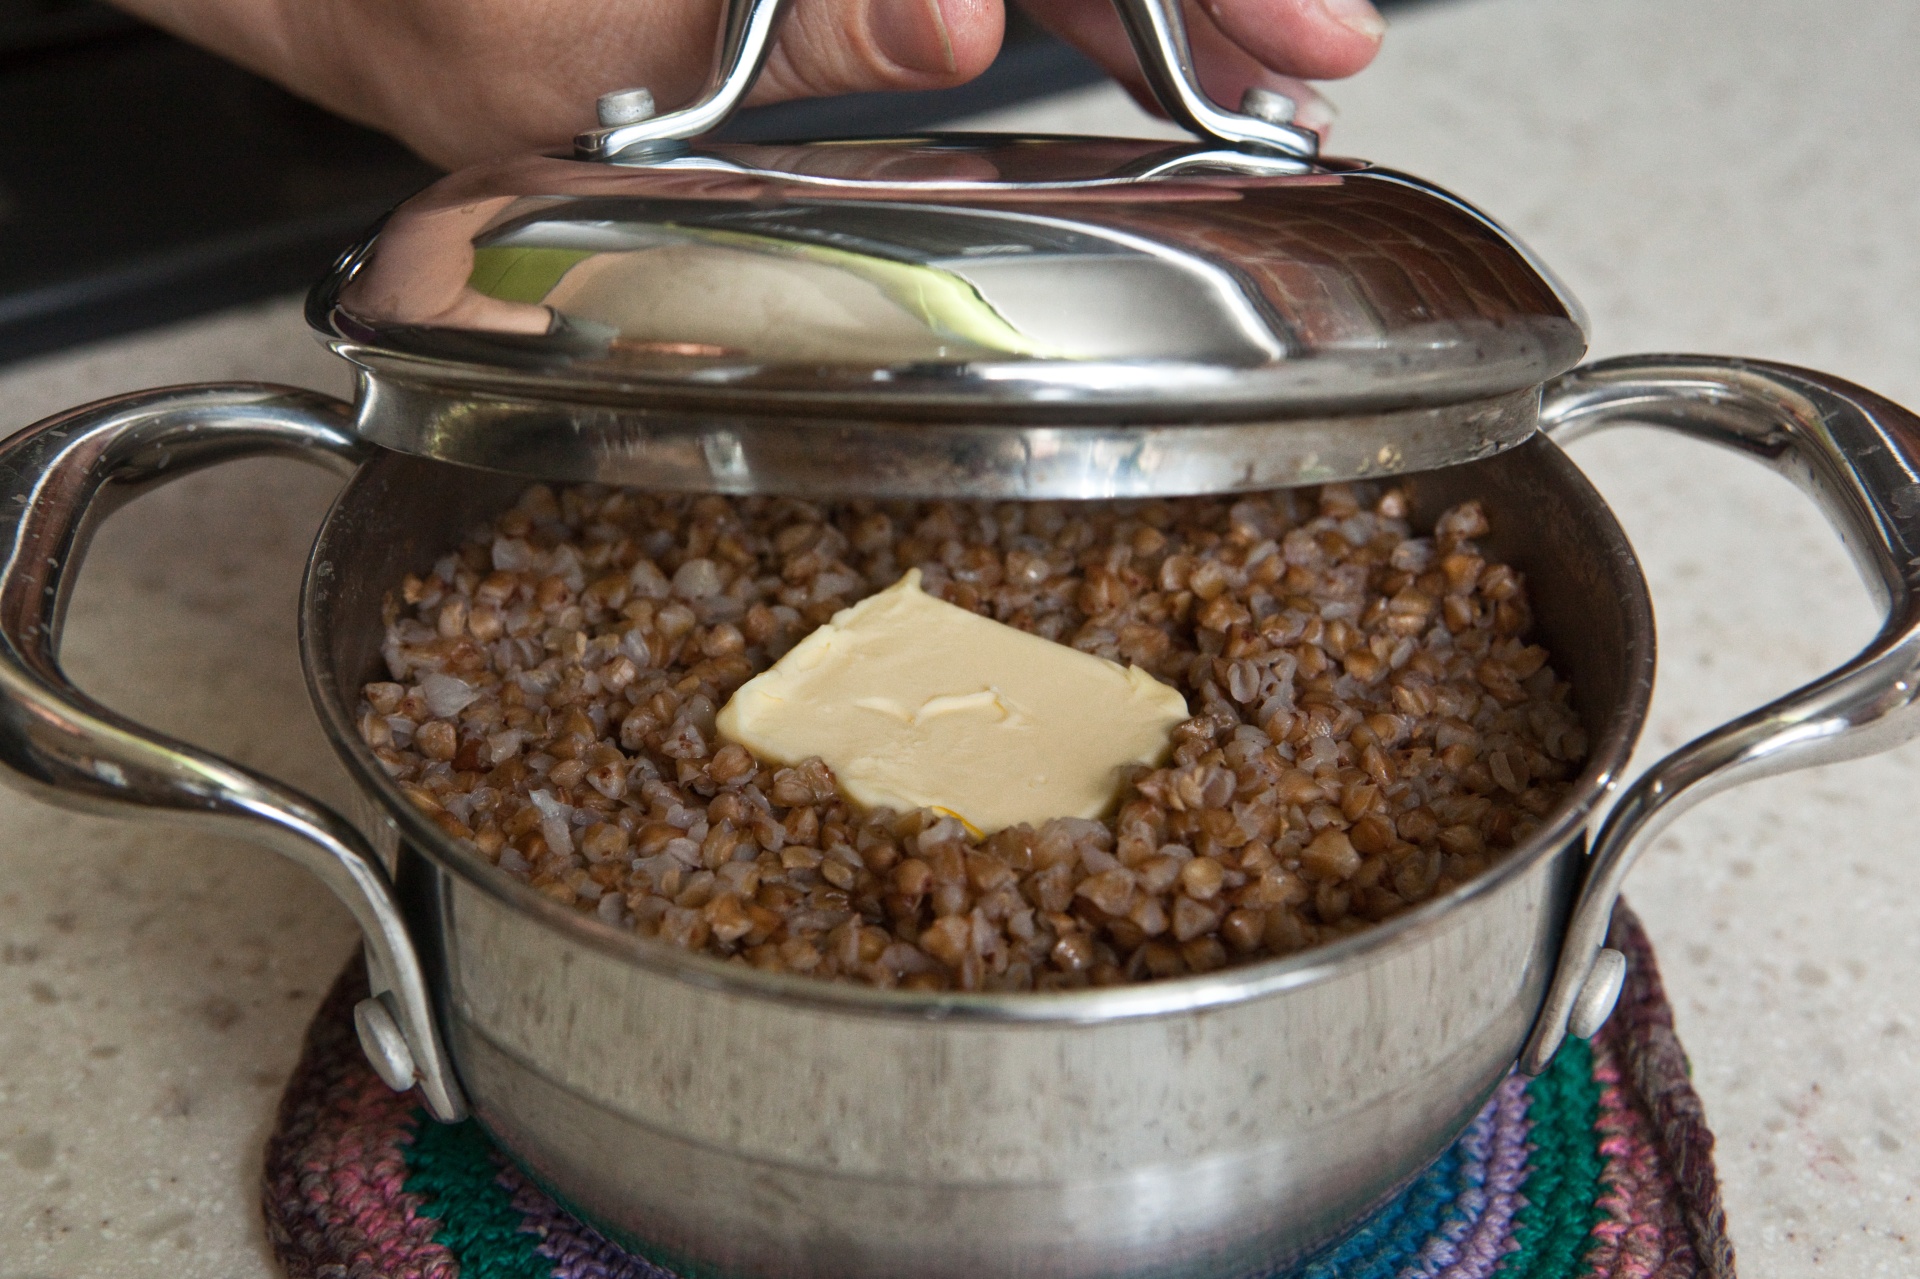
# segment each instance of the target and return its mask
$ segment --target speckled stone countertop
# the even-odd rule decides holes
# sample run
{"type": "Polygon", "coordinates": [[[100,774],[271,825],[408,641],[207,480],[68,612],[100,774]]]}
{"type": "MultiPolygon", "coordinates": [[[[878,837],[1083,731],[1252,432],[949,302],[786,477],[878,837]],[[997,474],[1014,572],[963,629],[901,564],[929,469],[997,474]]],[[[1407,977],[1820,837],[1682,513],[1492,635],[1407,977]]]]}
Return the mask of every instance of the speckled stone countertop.
{"type": "MultiPolygon", "coordinates": [[[[1374,70],[1329,92],[1341,108],[1337,146],[1446,184],[1508,222],[1553,264],[1592,310],[1595,353],[1709,349],[1815,365],[1920,404],[1920,8],[1901,0],[1818,6],[1791,0],[1460,0],[1407,13],[1374,70]]],[[[273,1274],[255,1203],[260,1150],[306,1019],[355,940],[346,912],[288,863],[241,843],[58,812],[0,793],[0,1279],[103,1279],[167,1275],[251,1279],[273,1274]]],[[[1713,800],[1680,821],[1634,872],[1628,890],[1660,949],[1718,1148],[1732,1234],[1747,1276],[1911,1277],[1920,1265],[1920,745],[1882,757],[1783,778],[1713,800]]],[[[199,476],[139,501],[103,528],[73,607],[66,651],[76,680],[115,707],[336,800],[343,784],[307,709],[292,625],[299,564],[336,482],[290,463],[261,463],[199,476]]],[[[1662,672],[1641,761],[1822,671],[1870,637],[1876,618],[1836,541],[1792,488],[1738,459],[1642,431],[1585,441],[1574,452],[1616,507],[1645,562],[1659,610],[1662,672]]],[[[306,337],[292,300],[0,373],[0,430],[107,392],[202,378],[261,378],[345,391],[343,372],[306,337]]],[[[1110,90],[1094,90],[995,123],[1122,133],[1152,127],[1110,90]]]]}

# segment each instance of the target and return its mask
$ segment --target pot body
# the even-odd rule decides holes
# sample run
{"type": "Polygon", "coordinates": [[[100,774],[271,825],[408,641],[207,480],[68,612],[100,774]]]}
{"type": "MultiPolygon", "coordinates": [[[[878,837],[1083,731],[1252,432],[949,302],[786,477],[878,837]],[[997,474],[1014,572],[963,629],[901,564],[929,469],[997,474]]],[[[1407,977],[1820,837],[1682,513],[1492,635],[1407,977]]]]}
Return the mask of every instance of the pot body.
{"type": "Polygon", "coordinates": [[[1527,847],[1455,894],[1328,948],[1206,977],[1070,995],[913,996],[761,974],[624,935],[548,901],[444,838],[390,784],[351,728],[360,685],[378,673],[382,597],[395,581],[450,549],[450,539],[510,501],[520,480],[394,455],[376,456],[343,493],[318,542],[305,596],[303,647],[316,702],[341,754],[363,785],[366,823],[395,835],[399,894],[436,994],[438,1017],[473,1113],[534,1177],[624,1243],[688,1274],[787,1277],[1243,1275],[1301,1255],[1391,1193],[1448,1145],[1512,1066],[1537,1017],[1584,871],[1586,819],[1624,763],[1645,712],[1652,675],[1651,611],[1635,560],[1599,496],[1555,446],[1539,438],[1497,457],[1405,480],[1422,519],[1470,496],[1488,506],[1496,551],[1528,574],[1541,636],[1575,690],[1594,753],[1568,804],[1527,847]]]}
{"type": "Polygon", "coordinates": [[[1258,1273],[1328,1238],[1398,1187],[1456,1137],[1511,1066],[1538,1009],[1579,873],[1580,847],[1569,844],[1478,910],[1459,912],[1415,943],[1302,987],[1184,1013],[1059,1024],[881,1017],[665,978],[597,950],[567,946],[545,925],[410,851],[424,888],[412,924],[442,938],[445,1031],[473,1112],[534,1176],[623,1242],[683,1273],[768,1276],[1223,1275],[1258,1273]]]}

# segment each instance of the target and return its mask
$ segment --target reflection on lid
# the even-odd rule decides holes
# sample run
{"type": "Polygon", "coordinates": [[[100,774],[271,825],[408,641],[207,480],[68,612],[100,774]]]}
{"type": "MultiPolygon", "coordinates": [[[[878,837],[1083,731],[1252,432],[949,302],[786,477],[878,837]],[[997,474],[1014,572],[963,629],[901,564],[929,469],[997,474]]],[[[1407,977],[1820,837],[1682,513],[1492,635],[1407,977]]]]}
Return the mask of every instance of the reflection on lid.
{"type": "Polygon", "coordinates": [[[1574,364],[1586,344],[1577,308],[1512,237],[1470,206],[1426,183],[1350,160],[1256,164],[1200,146],[1122,140],[936,137],[753,148],[704,143],[657,165],[606,165],[530,157],[452,176],[404,205],[314,293],[314,321],[344,356],[408,380],[486,385],[539,396],[775,412],[1187,420],[1449,404],[1520,391],[1574,364]]]}
{"type": "Polygon", "coordinates": [[[1209,360],[1250,366],[1282,357],[1288,344],[1275,315],[1231,272],[1193,253],[1103,227],[1025,212],[869,203],[742,206],[737,203],[629,201],[616,218],[584,219],[552,207],[492,234],[476,250],[470,288],[495,299],[550,306],[578,330],[607,332],[612,354],[708,348],[768,360],[966,362],[984,359],[1093,360],[1209,360]]]}

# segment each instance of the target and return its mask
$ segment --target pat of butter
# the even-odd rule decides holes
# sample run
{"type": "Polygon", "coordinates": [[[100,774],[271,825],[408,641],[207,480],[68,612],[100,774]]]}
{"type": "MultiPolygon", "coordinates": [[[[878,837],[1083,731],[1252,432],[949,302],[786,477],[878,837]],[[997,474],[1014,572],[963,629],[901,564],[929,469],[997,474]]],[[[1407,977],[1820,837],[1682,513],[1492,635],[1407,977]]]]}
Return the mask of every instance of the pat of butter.
{"type": "Polygon", "coordinates": [[[762,674],[742,686],[718,714],[718,731],[766,762],[789,766],[816,755],[831,767],[844,794],[861,807],[930,808],[947,811],[982,833],[1062,817],[1097,818],[1113,807],[1124,765],[1161,763],[1169,751],[1171,730],[1189,715],[1181,693],[1146,674],[975,614],[924,593],[917,568],[891,587],[835,615],[762,674]]]}

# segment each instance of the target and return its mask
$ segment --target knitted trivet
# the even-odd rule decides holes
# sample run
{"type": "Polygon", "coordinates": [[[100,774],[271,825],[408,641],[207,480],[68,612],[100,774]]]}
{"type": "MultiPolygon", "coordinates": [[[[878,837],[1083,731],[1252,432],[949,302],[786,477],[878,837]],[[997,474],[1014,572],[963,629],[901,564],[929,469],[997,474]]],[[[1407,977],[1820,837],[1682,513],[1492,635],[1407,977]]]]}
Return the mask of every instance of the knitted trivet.
{"type": "MultiPolygon", "coordinates": [[[[1462,1137],[1396,1198],[1315,1258],[1270,1279],[1689,1279],[1734,1279],[1707,1131],[1648,943],[1633,914],[1618,907],[1609,944],[1627,953],[1630,972],[1616,1012],[1592,1044],[1570,1040],[1538,1079],[1510,1076],[1462,1137]]],[[[503,1157],[474,1123],[436,1125],[407,1096],[391,1093],[363,1062],[350,1011],[366,991],[364,969],[356,961],[335,984],[311,1028],[268,1146],[263,1187],[267,1232],[290,1279],[675,1279],[667,1270],[626,1253],[559,1207],[503,1157]]]]}

